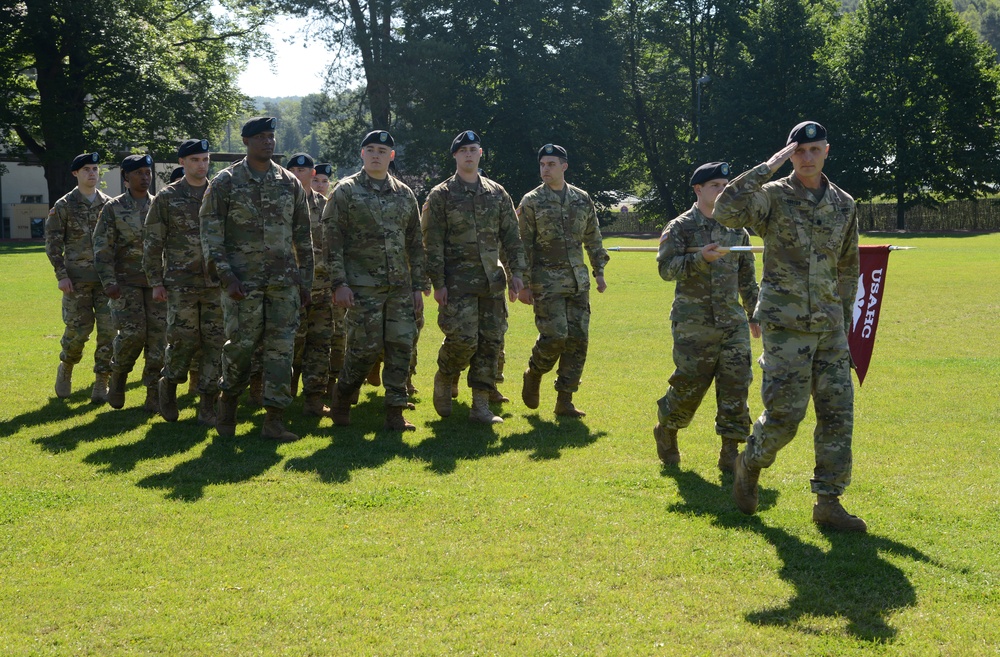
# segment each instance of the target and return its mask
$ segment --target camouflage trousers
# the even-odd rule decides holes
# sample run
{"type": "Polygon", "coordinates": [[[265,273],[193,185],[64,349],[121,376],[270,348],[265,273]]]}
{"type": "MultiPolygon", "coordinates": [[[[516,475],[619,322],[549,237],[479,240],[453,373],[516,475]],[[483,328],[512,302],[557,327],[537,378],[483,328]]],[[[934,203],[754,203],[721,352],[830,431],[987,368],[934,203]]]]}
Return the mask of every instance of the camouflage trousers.
{"type": "Polygon", "coordinates": [[[167,342],[162,376],[174,383],[185,382],[189,370],[199,371],[198,392],[204,395],[212,395],[218,392],[221,361],[221,352],[225,337],[222,304],[222,293],[219,287],[168,287],[166,338],[167,342]]]}
{"type": "Polygon", "coordinates": [[[590,316],[589,291],[585,291],[575,294],[534,294],[533,307],[536,327],[539,333],[531,353],[530,364],[533,369],[543,373],[551,371],[558,360],[559,365],[554,386],[556,391],[573,393],[578,390],[586,359],[589,342],[589,326],[590,316]]]}
{"type": "Polygon", "coordinates": [[[120,299],[111,299],[109,303],[117,332],[113,342],[112,372],[127,373],[131,372],[141,352],[145,361],[142,376],[142,383],[147,386],[155,384],[159,379],[164,363],[164,356],[166,340],[166,325],[167,303],[153,301],[151,288],[126,285],[120,285],[120,299]]]}
{"type": "Polygon", "coordinates": [[[759,361],[763,370],[762,391],[764,410],[754,425],[747,447],[747,465],[765,468],[773,463],[779,450],[791,441],[806,413],[811,395],[817,419],[814,434],[815,467],[811,485],[812,493],[835,495],[842,493],[851,480],[853,417],[853,383],[851,377],[849,349],[846,334],[843,330],[817,333],[801,332],[767,323],[763,328],[763,353],[759,361]]]}
{"type": "Polygon", "coordinates": [[[331,345],[330,358],[330,366],[329,377],[331,381],[335,381],[339,376],[340,371],[343,367],[346,345],[346,320],[345,320],[347,309],[337,306],[333,306],[333,321],[331,345]]]}
{"type": "Polygon", "coordinates": [[[405,407],[408,402],[406,383],[416,329],[412,289],[399,287],[353,287],[354,305],[346,313],[347,341],[344,364],[338,383],[339,395],[348,396],[360,387],[380,355],[384,352],[384,366],[382,374],[382,382],[385,389],[385,405],[391,407],[405,407]]]}
{"type": "Polygon", "coordinates": [[[719,328],[697,324],[672,322],[674,373],[669,377],[667,393],[658,400],[658,421],[663,426],[672,429],[683,429],[689,426],[708,389],[715,382],[716,408],[715,432],[723,438],[744,442],[750,431],[750,416],[747,402],[749,387],[752,381],[751,352],[749,329],[746,323],[731,327],[719,328]]]}
{"type": "Polygon", "coordinates": [[[465,367],[470,367],[467,379],[469,386],[474,389],[494,390],[497,377],[497,362],[507,328],[507,308],[503,292],[494,296],[460,295],[449,295],[448,303],[438,310],[438,324],[445,336],[438,355],[438,368],[445,377],[452,377],[460,373],[465,367]]]}
{"type": "Polygon", "coordinates": [[[104,293],[102,284],[95,282],[74,283],[74,291],[62,295],[62,316],[65,328],[61,341],[60,361],[74,365],[82,360],[84,346],[96,324],[97,331],[94,373],[110,373],[113,350],[113,341],[116,333],[109,305],[109,299],[104,293]]]}
{"type": "Polygon", "coordinates": [[[295,337],[299,319],[300,299],[298,286],[265,286],[251,289],[244,300],[236,301],[222,294],[226,341],[222,349],[222,375],[220,385],[222,391],[238,396],[248,385],[251,373],[251,362],[258,347],[262,349],[261,356],[264,407],[286,408],[291,402],[291,369],[295,337]]]}
{"type": "Polygon", "coordinates": [[[312,290],[311,305],[301,308],[299,326],[295,341],[293,365],[300,374],[304,394],[325,394],[329,382],[334,319],[333,292],[330,288],[312,290]]]}

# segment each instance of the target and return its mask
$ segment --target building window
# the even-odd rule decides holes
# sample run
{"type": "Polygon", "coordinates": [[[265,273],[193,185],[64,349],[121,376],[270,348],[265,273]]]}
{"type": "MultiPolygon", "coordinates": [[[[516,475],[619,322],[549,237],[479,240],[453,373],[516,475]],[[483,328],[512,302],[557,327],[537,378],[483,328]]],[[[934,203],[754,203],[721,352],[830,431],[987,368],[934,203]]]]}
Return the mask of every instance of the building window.
{"type": "Polygon", "coordinates": [[[20,196],[22,204],[42,204],[42,195],[22,195],[20,196]]]}

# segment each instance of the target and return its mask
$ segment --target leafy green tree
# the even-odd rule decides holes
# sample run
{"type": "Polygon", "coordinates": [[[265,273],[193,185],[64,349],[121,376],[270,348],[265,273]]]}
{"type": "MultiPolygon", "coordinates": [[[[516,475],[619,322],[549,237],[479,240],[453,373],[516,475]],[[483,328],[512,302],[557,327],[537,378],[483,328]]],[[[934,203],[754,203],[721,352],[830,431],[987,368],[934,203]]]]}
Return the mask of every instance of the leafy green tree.
{"type": "Polygon", "coordinates": [[[905,229],[904,210],[916,204],[931,204],[946,198],[973,198],[1000,180],[1000,112],[1000,74],[993,50],[981,41],[945,0],[862,0],[857,11],[842,24],[830,59],[831,69],[839,72],[838,111],[850,120],[850,127],[835,144],[843,172],[839,181],[843,187],[862,199],[883,195],[897,200],[897,228],[905,229]]]}
{"type": "Polygon", "coordinates": [[[135,150],[147,150],[156,156],[172,158],[177,141],[190,136],[212,136],[246,101],[235,85],[236,73],[250,50],[266,47],[258,40],[258,30],[268,15],[266,0],[223,0],[220,11],[211,3],[193,0],[22,0],[0,12],[0,28],[5,36],[0,45],[0,124],[9,127],[0,134],[8,148],[28,150],[42,160],[51,203],[74,185],[68,168],[74,155],[87,150],[98,150],[108,157],[135,150]]]}
{"type": "Polygon", "coordinates": [[[784,144],[784,139],[791,127],[806,119],[818,120],[835,133],[849,127],[840,125],[843,120],[831,112],[831,98],[835,91],[828,71],[817,56],[825,47],[838,20],[838,0],[762,0],[756,8],[746,13],[742,45],[728,51],[726,61],[719,64],[705,102],[702,135],[704,144],[699,153],[703,159],[724,159],[730,161],[736,171],[742,171],[764,160],[784,144]]]}
{"type": "Polygon", "coordinates": [[[401,142],[400,165],[403,170],[425,172],[430,183],[454,171],[449,149],[453,136],[465,128],[481,133],[486,154],[482,165],[487,174],[504,185],[515,198],[538,185],[537,149],[548,141],[563,144],[570,153],[570,180],[594,192],[610,189],[621,152],[633,146],[632,136],[624,134],[620,71],[620,52],[606,20],[612,0],[404,0],[401,10],[400,44],[395,61],[393,83],[397,100],[397,139],[401,142]]]}
{"type": "Polygon", "coordinates": [[[334,93],[351,88],[361,78],[370,114],[370,125],[377,129],[390,129],[392,122],[393,100],[391,90],[392,66],[401,0],[280,0],[286,10],[313,19],[317,36],[338,54],[337,61],[344,63],[341,68],[332,70],[328,79],[328,86],[334,93]]]}

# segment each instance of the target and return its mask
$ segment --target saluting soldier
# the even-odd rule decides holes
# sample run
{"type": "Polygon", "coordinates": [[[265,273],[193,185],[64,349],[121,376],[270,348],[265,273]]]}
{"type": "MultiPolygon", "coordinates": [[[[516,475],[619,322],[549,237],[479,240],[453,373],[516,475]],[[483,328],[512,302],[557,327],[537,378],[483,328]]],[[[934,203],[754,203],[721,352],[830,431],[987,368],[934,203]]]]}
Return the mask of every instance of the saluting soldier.
{"type": "Polygon", "coordinates": [[[94,233],[95,263],[106,293],[111,300],[110,305],[117,332],[114,341],[108,404],[117,410],[124,406],[127,379],[141,353],[145,356],[142,381],[146,389],[145,410],[154,413],[158,412],[158,382],[163,365],[166,327],[166,304],[153,299],[151,287],[143,267],[143,234],[145,222],[153,197],[148,191],[152,180],[153,159],[148,155],[129,155],[122,161],[120,170],[128,190],[105,205],[94,233]]]}
{"type": "Polygon", "coordinates": [[[785,147],[767,160],[729,182],[716,204],[713,219],[729,227],[748,226],[764,239],[763,274],[757,313],[763,331],[762,390],[764,408],[734,465],[734,500],[743,513],[754,514],[758,503],[758,480],[761,469],[774,464],[778,451],[794,437],[812,396],[816,419],[814,436],[815,466],[810,488],[818,497],[813,509],[813,522],[840,530],[866,532],[866,522],[846,511],[838,500],[851,480],[853,421],[853,386],[848,338],[859,274],[858,226],[854,199],[830,181],[822,172],[829,150],[826,128],[814,121],[804,121],[790,130],[785,147]],[[793,174],[776,181],[769,180],[786,161],[791,159],[793,174]]]}
{"type": "Polygon", "coordinates": [[[207,186],[207,177],[210,166],[209,142],[204,139],[189,139],[180,144],[177,152],[183,175],[164,189],[154,198],[145,224],[143,266],[151,286],[154,301],[167,303],[166,345],[164,364],[158,384],[161,416],[170,423],[178,419],[177,385],[185,380],[196,356],[200,399],[197,417],[198,424],[215,426],[221,353],[224,331],[219,281],[214,268],[204,257],[201,245],[199,213],[207,186]]]}
{"type": "Polygon", "coordinates": [[[428,195],[421,217],[429,276],[439,308],[438,324],[445,336],[438,355],[438,370],[434,378],[433,406],[440,416],[448,417],[452,409],[452,385],[464,368],[469,367],[467,380],[472,392],[471,421],[490,424],[504,421],[489,408],[490,394],[496,390],[497,362],[507,325],[507,310],[503,295],[508,284],[511,301],[523,290],[524,253],[518,233],[517,219],[510,196],[502,186],[479,173],[479,163],[483,153],[479,134],[467,129],[454,138],[450,149],[456,163],[456,173],[433,188],[428,195]],[[504,266],[510,274],[508,283],[504,266]]]}
{"type": "Polygon", "coordinates": [[[657,259],[659,275],[666,281],[677,281],[670,315],[675,369],[669,380],[667,392],[658,402],[657,422],[653,431],[659,457],[666,466],[681,463],[676,432],[689,426],[709,387],[715,383],[717,409],[715,429],[722,441],[718,463],[719,470],[731,472],[738,448],[750,431],[750,417],[747,402],[749,386],[752,381],[750,335],[760,338],[760,327],[752,319],[758,296],[753,253],[719,250],[735,246],[749,246],[749,235],[744,228],[730,229],[712,220],[716,200],[727,184],[730,170],[727,162],[711,162],[697,167],[690,180],[697,200],[690,209],[668,223],[661,234],[657,259]]]}
{"type": "Polygon", "coordinates": [[[57,397],[66,399],[71,393],[73,367],[82,360],[83,348],[96,324],[97,332],[94,365],[95,380],[91,394],[92,403],[99,404],[106,401],[115,331],[107,298],[94,263],[93,236],[101,211],[110,198],[96,187],[100,179],[100,158],[97,152],[77,155],[71,163],[71,172],[77,181],[77,187],[55,202],[45,221],[46,253],[54,269],[59,289],[62,293],[62,315],[65,327],[61,342],[60,363],[57,370],[55,389],[57,397]]]}
{"type": "Polygon", "coordinates": [[[336,305],[346,308],[347,342],[344,364],[333,390],[331,414],[336,425],[350,425],[350,404],[378,358],[384,353],[384,368],[381,381],[385,389],[385,428],[398,431],[416,429],[402,415],[408,404],[406,384],[416,329],[416,320],[423,312],[422,292],[427,288],[424,272],[424,254],[416,199],[410,188],[388,173],[390,163],[395,158],[394,139],[386,130],[368,132],[361,142],[362,170],[338,182],[324,211],[324,221],[329,227],[329,267],[336,305]]]}
{"type": "Polygon", "coordinates": [[[321,220],[327,198],[312,188],[315,167],[313,158],[305,153],[297,153],[289,159],[288,168],[298,179],[305,190],[311,225],[314,259],[314,273],[311,294],[311,303],[300,310],[300,320],[294,348],[292,394],[296,392],[297,382],[300,378],[305,399],[303,413],[308,416],[327,416],[330,410],[323,404],[328,391],[331,358],[330,352],[333,335],[333,295],[328,266],[327,243],[328,231],[321,220]]]}
{"type": "Polygon", "coordinates": [[[206,259],[215,265],[224,293],[223,307],[226,335],[222,356],[221,394],[216,427],[220,437],[234,437],[239,395],[248,387],[254,350],[261,344],[263,357],[263,400],[266,411],[262,438],[289,442],[299,439],[283,425],[284,410],[291,402],[291,365],[300,305],[309,303],[314,266],[310,222],[305,190],[293,174],[271,161],[275,146],[275,117],[256,117],[246,122],[240,131],[248,156],[217,174],[209,184],[200,212],[202,245],[206,259]]]}
{"type": "Polygon", "coordinates": [[[590,282],[584,255],[586,250],[599,294],[607,289],[603,270],[610,257],[603,244],[594,203],[587,192],[566,182],[565,173],[568,168],[568,153],[564,147],[549,143],[538,149],[538,162],[542,183],[523,197],[517,211],[527,264],[524,276],[524,289],[518,294],[521,301],[533,306],[536,326],[539,332],[523,377],[522,400],[528,408],[538,409],[542,376],[559,364],[556,382],[557,400],[554,411],[557,416],[582,417],[586,414],[573,405],[572,396],[579,388],[589,343],[590,300],[589,296],[590,282]]]}

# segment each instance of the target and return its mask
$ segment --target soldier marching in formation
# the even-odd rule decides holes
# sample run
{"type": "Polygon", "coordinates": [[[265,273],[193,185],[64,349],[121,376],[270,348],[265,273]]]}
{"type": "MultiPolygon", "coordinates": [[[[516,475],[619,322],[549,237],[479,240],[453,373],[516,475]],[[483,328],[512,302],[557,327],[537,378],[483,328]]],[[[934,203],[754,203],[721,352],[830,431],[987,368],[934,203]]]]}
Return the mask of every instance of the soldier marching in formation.
{"type": "Polygon", "coordinates": [[[425,202],[421,219],[427,260],[427,269],[439,308],[438,324],[445,336],[438,357],[438,372],[434,375],[434,409],[444,418],[452,413],[452,382],[468,367],[468,383],[473,392],[469,420],[490,424],[504,421],[489,408],[489,396],[496,388],[497,362],[507,328],[507,310],[503,296],[508,284],[505,269],[510,272],[509,288],[512,301],[523,288],[524,255],[511,198],[503,187],[478,173],[482,150],[480,138],[473,130],[467,130],[455,136],[450,150],[456,162],[456,173],[432,189],[425,202]]]}
{"type": "Polygon", "coordinates": [[[661,235],[657,259],[661,279],[676,282],[675,297],[670,314],[675,370],[670,378],[667,392],[658,402],[657,422],[654,431],[658,454],[664,465],[675,465],[681,462],[676,433],[689,425],[706,392],[714,381],[716,392],[717,411],[715,429],[722,440],[718,468],[731,473],[739,444],[745,441],[750,429],[748,393],[752,379],[750,334],[761,337],[757,322],[748,323],[756,306],[758,293],[753,253],[728,253],[719,249],[735,246],[749,246],[749,236],[745,229],[730,229],[712,220],[716,199],[729,180],[729,165],[724,162],[713,162],[697,167],[690,181],[698,200],[689,210],[667,224],[661,235]]]}
{"type": "MultiPolygon", "coordinates": [[[[46,250],[61,290],[64,331],[54,392],[61,399],[72,393],[72,372],[95,325],[98,331],[91,402],[123,408],[128,375],[144,350],[145,408],[172,422],[178,420],[177,385],[198,370],[199,420],[225,438],[236,433],[238,401],[259,366],[261,384],[256,391],[266,411],[261,437],[279,441],[298,440],[283,420],[301,378],[305,415],[330,416],[336,425],[348,425],[363,382],[378,379],[378,362],[384,358],[385,428],[396,432],[416,429],[403,415],[409,403],[425,294],[433,293],[444,338],[438,354],[432,403],[439,416],[449,417],[463,369],[473,396],[468,419],[489,425],[504,422],[488,404],[508,401],[499,391],[508,311],[504,295],[532,306],[538,334],[523,376],[522,401],[530,409],[539,408],[541,378],[557,366],[555,415],[580,418],[586,415],[572,403],[584,370],[589,341],[590,273],[603,294],[607,256],[591,196],[564,180],[570,159],[565,148],[549,142],[536,153],[542,184],[524,195],[516,210],[505,188],[481,174],[481,137],[471,129],[459,133],[450,143],[456,173],[431,189],[420,212],[413,191],[392,174],[396,152],[392,134],[376,129],[361,139],[362,169],[331,187],[334,167],[302,153],[291,156],[286,169],[274,163],[276,118],[256,116],[241,127],[246,156],[208,181],[210,158],[207,139],[181,142],[171,182],[155,198],[149,193],[154,163],[149,155],[129,155],[120,164],[126,192],[112,200],[98,190],[100,155],[81,153],[70,165],[78,186],[55,203],[46,221],[46,250]]],[[[813,521],[841,531],[867,531],[866,522],[844,510],[839,501],[852,476],[853,391],[847,337],[858,276],[858,230],[854,200],[821,173],[829,149],[824,126],[808,120],[792,128],[784,149],[732,181],[725,161],[698,166],[690,181],[697,201],[662,230],[657,261],[660,278],[677,282],[670,316],[675,369],[658,404],[654,438],[663,465],[679,464],[678,431],[688,427],[708,388],[715,383],[721,470],[734,472],[733,497],[741,512],[756,512],[759,475],[795,435],[811,397],[816,409],[813,521]],[[750,336],[763,338],[763,412],[751,429],[747,396],[752,381],[750,336]],[[765,240],[763,280],[758,291],[752,254],[728,249],[749,246],[748,227],[765,240]],[[779,181],[769,179],[789,159],[794,172],[779,181]]]]}
{"type": "Polygon", "coordinates": [[[59,289],[62,293],[62,316],[66,327],[60,344],[62,348],[55,386],[56,396],[66,399],[71,393],[72,368],[81,361],[84,346],[96,324],[97,332],[94,369],[95,379],[90,400],[96,404],[106,402],[115,332],[107,297],[94,264],[93,234],[102,210],[110,198],[98,189],[100,159],[98,153],[86,153],[77,156],[71,163],[71,171],[78,184],[72,191],[55,202],[45,222],[46,253],[54,269],[59,289]]]}
{"type": "Polygon", "coordinates": [[[166,325],[166,303],[153,299],[153,291],[143,267],[143,236],[144,226],[153,197],[148,191],[152,181],[153,159],[148,155],[130,155],[121,162],[121,170],[128,190],[104,206],[94,233],[95,266],[107,295],[117,333],[114,339],[108,402],[113,409],[124,407],[127,378],[141,353],[145,356],[142,383],[146,388],[145,411],[158,413],[158,385],[164,360],[166,325]]]}

